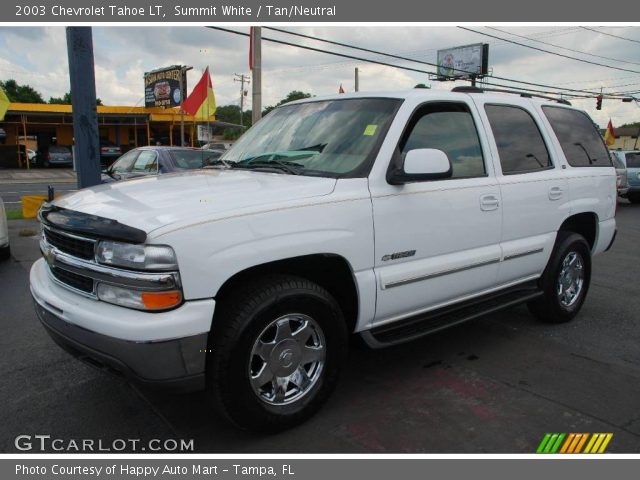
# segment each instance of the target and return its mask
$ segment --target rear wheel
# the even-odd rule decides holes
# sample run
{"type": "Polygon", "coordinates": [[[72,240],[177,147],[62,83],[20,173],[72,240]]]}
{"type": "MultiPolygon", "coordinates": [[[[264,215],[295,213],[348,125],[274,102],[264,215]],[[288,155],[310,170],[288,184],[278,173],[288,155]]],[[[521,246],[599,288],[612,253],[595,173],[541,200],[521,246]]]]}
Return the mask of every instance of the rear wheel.
{"type": "Polygon", "coordinates": [[[543,291],[543,296],[528,303],[529,309],[539,320],[552,323],[560,323],[567,322],[574,318],[582,307],[589,288],[591,271],[591,258],[589,245],[581,235],[575,233],[560,231],[554,249],[548,264],[540,280],[540,286],[543,291]]]}
{"type": "Polygon", "coordinates": [[[6,245],[8,246],[2,247],[0,249],[0,260],[8,260],[10,257],[10,246],[6,245]]]}
{"type": "Polygon", "coordinates": [[[334,388],[347,351],[347,329],[342,313],[337,303],[328,292],[316,284],[303,278],[286,275],[274,275],[261,278],[244,285],[241,291],[237,291],[223,300],[213,325],[207,368],[208,391],[224,414],[240,427],[255,430],[272,432],[287,429],[306,420],[320,408],[334,388]]]}

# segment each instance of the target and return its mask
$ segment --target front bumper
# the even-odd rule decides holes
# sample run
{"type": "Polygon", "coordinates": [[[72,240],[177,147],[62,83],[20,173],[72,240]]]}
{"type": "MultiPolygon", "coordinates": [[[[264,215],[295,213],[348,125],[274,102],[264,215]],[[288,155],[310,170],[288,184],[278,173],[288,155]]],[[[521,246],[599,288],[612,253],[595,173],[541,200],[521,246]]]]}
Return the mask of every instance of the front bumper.
{"type": "Polygon", "coordinates": [[[132,342],[111,337],[86,330],[64,321],[51,311],[41,305],[34,299],[37,314],[46,331],[59,346],[75,357],[91,365],[142,384],[183,392],[197,391],[205,388],[205,351],[207,344],[207,333],[178,339],[152,343],[132,342]]]}
{"type": "Polygon", "coordinates": [[[184,391],[190,391],[203,388],[208,333],[210,329],[215,305],[214,299],[190,301],[171,311],[154,313],[145,312],[124,308],[79,295],[59,285],[52,279],[45,261],[41,259],[34,263],[30,275],[31,291],[39,319],[52,338],[63,348],[81,359],[145,384],[154,384],[184,391]]]}

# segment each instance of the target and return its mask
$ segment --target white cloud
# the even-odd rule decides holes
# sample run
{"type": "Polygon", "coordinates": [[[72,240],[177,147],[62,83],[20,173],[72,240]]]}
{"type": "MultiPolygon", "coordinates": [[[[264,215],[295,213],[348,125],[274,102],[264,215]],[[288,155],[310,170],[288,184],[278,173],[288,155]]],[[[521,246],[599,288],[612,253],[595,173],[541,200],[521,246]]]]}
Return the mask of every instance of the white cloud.
{"type": "MultiPolygon", "coordinates": [[[[578,62],[532,50],[451,27],[285,27],[285,29],[387,52],[394,52],[433,63],[438,48],[485,41],[490,43],[490,65],[495,76],[514,78],[536,83],[599,91],[602,86],[633,84],[619,89],[640,90],[640,50],[636,44],[570,26],[532,27],[498,27],[503,30],[573,49],[624,60],[632,63],[615,62],[586,56],[547,45],[528,43],[547,49],[639,72],[624,72],[578,62]]],[[[145,71],[172,64],[185,64],[194,66],[188,77],[189,86],[196,84],[205,66],[210,65],[218,104],[239,103],[239,84],[233,81],[234,73],[248,73],[248,38],[200,27],[137,27],[97,27],[93,29],[97,95],[107,104],[135,105],[143,96],[142,76],[145,71]]],[[[416,83],[430,83],[426,75],[266,42],[263,46],[263,106],[275,104],[291,90],[301,90],[317,95],[335,93],[341,83],[346,90],[353,90],[354,67],[360,67],[360,90],[388,90],[412,88],[416,83]]],[[[0,79],[14,78],[21,83],[29,83],[47,98],[64,94],[69,88],[65,29],[61,27],[7,27],[0,29],[0,79]]],[[[605,99],[602,111],[595,111],[595,99],[572,101],[576,105],[585,108],[601,126],[611,117],[615,125],[639,120],[640,110],[636,104],[605,99]]],[[[387,58],[272,31],[265,28],[262,35],[305,45],[430,71],[434,67],[387,58]]],[[[631,27],[615,31],[631,38],[640,38],[640,28],[631,27]]],[[[472,27],[477,30],[524,43],[529,41],[499,32],[472,27]]],[[[434,83],[433,88],[452,88],[450,83],[434,83]]],[[[246,32],[247,27],[234,27],[235,30],[246,32]]],[[[245,104],[249,108],[251,97],[249,93],[245,104]]],[[[492,78],[494,83],[505,83],[492,78]]]]}

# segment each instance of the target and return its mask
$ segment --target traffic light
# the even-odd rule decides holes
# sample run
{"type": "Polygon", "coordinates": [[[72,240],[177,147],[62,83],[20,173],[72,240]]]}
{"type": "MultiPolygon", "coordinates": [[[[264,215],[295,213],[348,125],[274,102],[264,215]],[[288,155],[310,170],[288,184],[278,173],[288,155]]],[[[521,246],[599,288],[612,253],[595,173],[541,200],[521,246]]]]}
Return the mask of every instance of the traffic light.
{"type": "Polygon", "coordinates": [[[602,103],[603,97],[602,95],[598,95],[596,98],[596,110],[601,110],[602,108],[602,103]]]}

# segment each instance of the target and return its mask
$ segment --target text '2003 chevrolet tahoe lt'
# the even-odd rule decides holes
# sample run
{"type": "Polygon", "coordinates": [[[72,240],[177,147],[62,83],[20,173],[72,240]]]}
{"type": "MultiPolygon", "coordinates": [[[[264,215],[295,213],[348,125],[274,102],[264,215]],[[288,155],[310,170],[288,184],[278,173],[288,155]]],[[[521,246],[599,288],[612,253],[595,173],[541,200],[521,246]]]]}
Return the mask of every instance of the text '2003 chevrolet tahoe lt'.
{"type": "Polygon", "coordinates": [[[449,92],[419,89],[403,93],[349,94],[290,103],[275,109],[243,135],[213,168],[91,187],[44,204],[40,212],[43,257],[33,265],[29,280],[38,315],[48,333],[67,351],[138,381],[186,390],[207,389],[209,401],[240,427],[268,431],[289,428],[314,414],[333,390],[346,357],[349,334],[358,334],[373,348],[400,343],[524,301],[542,322],[567,322],[579,312],[589,289],[592,256],[610,248],[615,234],[616,176],[606,146],[589,116],[568,103],[468,88],[449,92]]]}

